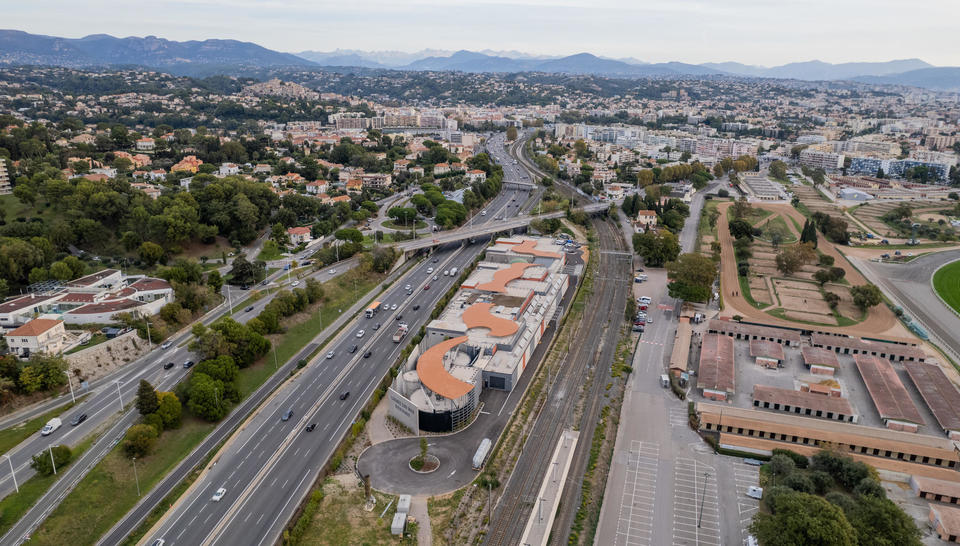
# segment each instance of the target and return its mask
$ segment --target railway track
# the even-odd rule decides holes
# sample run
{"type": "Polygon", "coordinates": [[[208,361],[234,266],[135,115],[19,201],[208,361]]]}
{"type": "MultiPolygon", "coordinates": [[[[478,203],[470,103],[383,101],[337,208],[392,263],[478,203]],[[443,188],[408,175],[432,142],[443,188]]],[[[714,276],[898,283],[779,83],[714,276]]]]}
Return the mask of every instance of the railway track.
{"type": "MultiPolygon", "coordinates": [[[[579,422],[581,439],[575,451],[561,497],[565,501],[560,504],[553,525],[550,543],[556,545],[567,544],[574,518],[581,502],[583,480],[589,460],[593,438],[604,406],[608,400],[604,395],[608,383],[611,379],[610,365],[614,358],[620,335],[620,328],[622,324],[632,267],[632,256],[626,259],[611,253],[611,266],[603,271],[603,275],[611,280],[613,297],[611,305],[607,309],[607,315],[597,356],[596,367],[579,422]]],[[[599,239],[616,242],[614,252],[626,252],[625,244],[620,231],[611,221],[596,221],[599,239]]]]}
{"type": "MultiPolygon", "coordinates": [[[[586,382],[591,369],[596,368],[601,379],[603,367],[609,375],[609,365],[600,357],[610,352],[603,350],[612,339],[606,333],[610,321],[620,323],[622,310],[612,313],[623,305],[623,289],[617,289],[617,284],[625,284],[627,276],[618,277],[617,261],[624,261],[616,252],[624,252],[625,245],[618,231],[607,220],[596,220],[596,224],[600,242],[599,263],[594,276],[594,293],[586,305],[578,336],[568,345],[575,348],[563,361],[560,373],[548,388],[548,395],[537,409],[534,426],[528,436],[510,479],[505,486],[493,515],[485,543],[491,545],[513,545],[518,543],[536,499],[546,468],[545,462],[549,459],[563,429],[572,423],[582,387],[586,382]]],[[[602,405],[592,400],[599,397],[603,383],[595,376],[584,408],[589,413],[599,412],[602,405]]],[[[585,453],[588,457],[590,441],[596,421],[596,416],[588,420],[592,425],[588,436],[581,435],[581,445],[586,447],[585,453]]]]}

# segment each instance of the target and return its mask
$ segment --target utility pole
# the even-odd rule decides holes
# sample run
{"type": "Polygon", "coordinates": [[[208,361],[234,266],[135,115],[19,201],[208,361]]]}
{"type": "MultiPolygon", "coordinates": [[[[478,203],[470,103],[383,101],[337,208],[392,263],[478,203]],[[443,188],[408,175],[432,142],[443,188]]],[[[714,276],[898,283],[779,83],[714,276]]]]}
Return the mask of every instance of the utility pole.
{"type": "Polygon", "coordinates": [[[152,350],[152,340],[150,332],[149,318],[144,315],[148,337],[148,342],[149,350],[152,350]]]}
{"type": "MultiPolygon", "coordinates": [[[[275,362],[275,370],[279,369],[278,368],[278,365],[275,344],[272,344],[273,354],[275,362]]],[[[322,316],[321,318],[321,325],[322,323],[322,316]]]]}
{"type": "Polygon", "coordinates": [[[52,443],[49,447],[48,445],[48,450],[50,454],[51,462],[53,469],[54,474],[56,475],[57,473],[55,462],[52,452],[52,443]]]}

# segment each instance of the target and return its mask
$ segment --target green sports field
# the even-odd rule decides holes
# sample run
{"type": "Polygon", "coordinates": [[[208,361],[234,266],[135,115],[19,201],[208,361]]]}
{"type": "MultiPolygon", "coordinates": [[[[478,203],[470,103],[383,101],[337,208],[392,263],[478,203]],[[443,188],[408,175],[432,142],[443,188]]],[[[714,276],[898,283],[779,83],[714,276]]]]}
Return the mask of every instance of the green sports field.
{"type": "Polygon", "coordinates": [[[956,261],[942,267],[934,273],[933,284],[934,288],[940,297],[951,307],[960,314],[960,261],[956,261]]]}

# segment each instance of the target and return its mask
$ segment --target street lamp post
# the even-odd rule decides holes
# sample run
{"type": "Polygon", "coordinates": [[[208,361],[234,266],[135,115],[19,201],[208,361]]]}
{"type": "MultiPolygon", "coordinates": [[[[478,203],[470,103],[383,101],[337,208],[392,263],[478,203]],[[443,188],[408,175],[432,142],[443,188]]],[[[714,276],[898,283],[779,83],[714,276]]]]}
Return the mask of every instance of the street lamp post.
{"type": "Polygon", "coordinates": [[[52,444],[48,446],[48,450],[50,455],[53,471],[56,476],[57,472],[54,457],[52,453],[52,444]]]}
{"type": "Polygon", "coordinates": [[[6,457],[10,466],[11,472],[11,476],[13,480],[15,487],[17,493],[19,493],[19,488],[17,483],[15,474],[11,459],[9,455],[5,454],[4,456],[6,457]]]}
{"type": "Polygon", "coordinates": [[[709,477],[709,473],[704,471],[704,475],[703,486],[701,492],[701,500],[698,519],[697,527],[700,528],[702,519],[703,512],[703,508],[705,497],[705,490],[707,478],[709,477]]]}
{"type": "Polygon", "coordinates": [[[141,495],[138,477],[136,469],[136,465],[135,463],[136,459],[134,456],[132,459],[133,464],[133,468],[135,476],[136,485],[137,489],[138,497],[142,496],[141,495]]]}
{"type": "Polygon", "coordinates": [[[150,332],[149,317],[148,319],[145,315],[144,317],[147,331],[148,339],[148,346],[149,350],[152,350],[152,340],[150,332]]]}
{"type": "Polygon", "coordinates": [[[121,408],[121,412],[123,409],[122,395],[121,393],[120,386],[120,382],[119,380],[115,381],[115,382],[118,392],[118,400],[120,404],[121,408]]]}
{"type": "Polygon", "coordinates": [[[71,395],[73,405],[74,404],[76,403],[74,392],[72,388],[72,383],[70,380],[70,376],[68,372],[64,371],[63,372],[67,377],[71,395]]]}

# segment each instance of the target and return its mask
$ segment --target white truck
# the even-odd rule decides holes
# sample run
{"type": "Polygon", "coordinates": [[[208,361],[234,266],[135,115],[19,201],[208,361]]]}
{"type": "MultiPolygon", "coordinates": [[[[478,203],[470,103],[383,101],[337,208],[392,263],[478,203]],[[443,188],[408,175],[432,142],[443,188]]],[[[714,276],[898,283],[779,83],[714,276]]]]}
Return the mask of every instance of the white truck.
{"type": "Polygon", "coordinates": [[[450,276],[456,276],[458,270],[456,267],[452,267],[450,271],[450,276]]]}
{"type": "Polygon", "coordinates": [[[62,426],[62,421],[58,418],[53,418],[42,428],[41,433],[42,436],[47,436],[54,432],[62,426]]]}
{"type": "Polygon", "coordinates": [[[392,339],[394,343],[399,343],[406,335],[408,331],[408,325],[405,323],[400,323],[399,327],[393,336],[392,339]]]}

